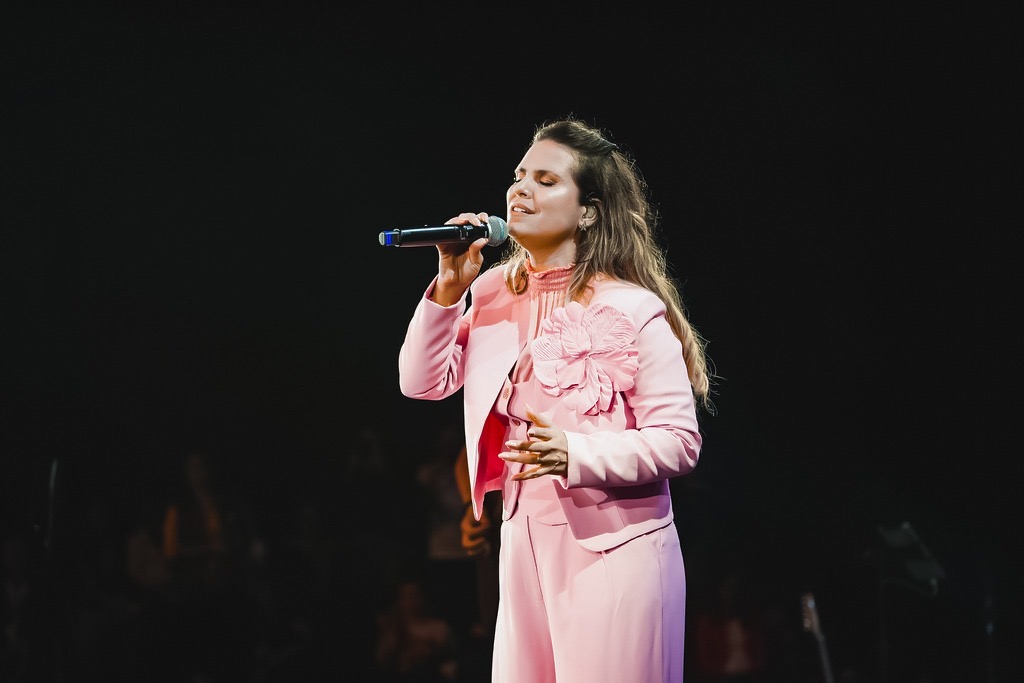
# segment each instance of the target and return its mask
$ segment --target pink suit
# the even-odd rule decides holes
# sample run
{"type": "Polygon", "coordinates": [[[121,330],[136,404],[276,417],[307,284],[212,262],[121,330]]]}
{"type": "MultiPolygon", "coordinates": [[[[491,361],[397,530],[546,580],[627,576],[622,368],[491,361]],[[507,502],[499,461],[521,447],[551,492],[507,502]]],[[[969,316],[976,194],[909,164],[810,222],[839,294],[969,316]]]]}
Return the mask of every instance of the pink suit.
{"type": "Polygon", "coordinates": [[[463,389],[466,444],[474,510],[478,517],[486,490],[503,489],[503,509],[499,613],[496,628],[492,683],[665,683],[682,681],[685,576],[668,481],[695,468],[701,444],[694,401],[678,339],[671,333],[662,301],[646,289],[608,279],[598,279],[586,304],[560,305],[569,270],[531,272],[528,292],[516,297],[506,289],[500,268],[481,273],[470,289],[469,301],[445,308],[429,300],[433,282],[417,306],[399,355],[401,392],[412,398],[441,400],[463,389]],[[548,416],[568,436],[568,474],[516,483],[509,477],[524,466],[499,459],[507,439],[527,440],[524,404],[548,416]]]}

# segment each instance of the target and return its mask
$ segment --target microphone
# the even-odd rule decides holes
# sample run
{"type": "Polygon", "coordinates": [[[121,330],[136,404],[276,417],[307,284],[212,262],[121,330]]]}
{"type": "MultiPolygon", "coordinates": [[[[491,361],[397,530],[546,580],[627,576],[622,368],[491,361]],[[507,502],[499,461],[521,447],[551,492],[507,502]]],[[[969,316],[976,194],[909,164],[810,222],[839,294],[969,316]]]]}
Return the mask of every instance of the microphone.
{"type": "Polygon", "coordinates": [[[508,237],[508,228],[506,222],[498,216],[490,216],[485,226],[465,225],[450,225],[402,229],[384,231],[379,234],[379,243],[384,246],[401,247],[432,246],[444,244],[469,244],[482,237],[489,238],[488,246],[500,246],[508,237]]]}

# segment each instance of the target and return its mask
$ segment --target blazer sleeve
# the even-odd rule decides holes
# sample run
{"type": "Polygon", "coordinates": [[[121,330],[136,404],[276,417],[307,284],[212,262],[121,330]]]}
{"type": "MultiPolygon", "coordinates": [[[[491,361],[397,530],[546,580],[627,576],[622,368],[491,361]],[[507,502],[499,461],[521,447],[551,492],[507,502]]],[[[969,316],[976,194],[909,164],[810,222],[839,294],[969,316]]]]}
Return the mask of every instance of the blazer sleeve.
{"type": "Polygon", "coordinates": [[[697,420],[695,402],[679,339],[674,335],[666,318],[664,304],[652,294],[640,295],[619,291],[603,301],[631,315],[637,327],[636,337],[638,368],[632,388],[621,393],[626,413],[626,430],[567,431],[569,462],[563,484],[566,488],[614,486],[643,484],[687,474],[697,466],[702,440],[697,420]]]}
{"type": "Polygon", "coordinates": [[[441,306],[429,299],[438,278],[435,276],[418,303],[406,331],[406,335],[399,352],[399,382],[401,393],[410,398],[432,400],[441,400],[457,392],[463,385],[462,359],[469,325],[462,320],[467,307],[467,291],[459,302],[448,307],[441,306]]]}

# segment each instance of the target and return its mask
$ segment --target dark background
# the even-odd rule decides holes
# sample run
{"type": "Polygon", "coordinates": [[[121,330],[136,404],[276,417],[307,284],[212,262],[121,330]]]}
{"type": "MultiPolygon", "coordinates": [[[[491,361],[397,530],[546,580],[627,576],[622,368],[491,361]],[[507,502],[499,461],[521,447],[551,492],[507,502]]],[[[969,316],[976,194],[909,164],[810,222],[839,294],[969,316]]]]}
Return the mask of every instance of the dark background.
{"type": "Polygon", "coordinates": [[[673,483],[692,599],[712,590],[723,566],[741,566],[767,601],[795,611],[801,590],[815,590],[836,667],[878,681],[877,651],[884,627],[905,680],[995,681],[1019,670],[1020,588],[1013,470],[1020,449],[1009,447],[1013,351],[1005,336],[1016,305],[1007,268],[1012,220],[1000,213],[1016,131],[1008,66],[1020,56],[1011,22],[982,5],[870,9],[851,2],[793,8],[557,9],[543,5],[363,6],[271,1],[259,3],[9,3],[4,28],[4,190],[0,509],[6,532],[28,529],[41,541],[74,526],[81,498],[97,498],[125,519],[161,496],[186,450],[200,448],[216,455],[219,474],[243,497],[269,538],[312,483],[329,486],[325,467],[367,430],[381,436],[394,484],[371,491],[365,532],[403,542],[419,527],[401,514],[403,484],[444,425],[461,421],[460,398],[433,404],[403,398],[397,388],[397,355],[408,317],[437,266],[431,249],[385,249],[376,242],[380,230],[442,223],[462,210],[504,214],[504,190],[537,122],[571,113],[602,126],[637,158],[662,217],[659,235],[717,373],[714,415],[702,416],[705,445],[697,473],[673,483]],[[880,613],[878,568],[891,560],[876,527],[910,522],[945,572],[933,597],[894,583],[880,613]]]}

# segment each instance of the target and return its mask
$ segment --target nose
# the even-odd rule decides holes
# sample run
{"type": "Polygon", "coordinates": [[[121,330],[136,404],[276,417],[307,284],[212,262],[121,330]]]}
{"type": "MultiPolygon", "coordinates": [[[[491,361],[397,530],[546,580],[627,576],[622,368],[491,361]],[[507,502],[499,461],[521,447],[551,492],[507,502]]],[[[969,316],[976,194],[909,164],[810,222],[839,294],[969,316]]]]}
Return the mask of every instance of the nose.
{"type": "Polygon", "coordinates": [[[508,188],[506,196],[507,201],[510,203],[517,198],[528,198],[529,196],[527,190],[519,183],[515,183],[508,188]]]}

